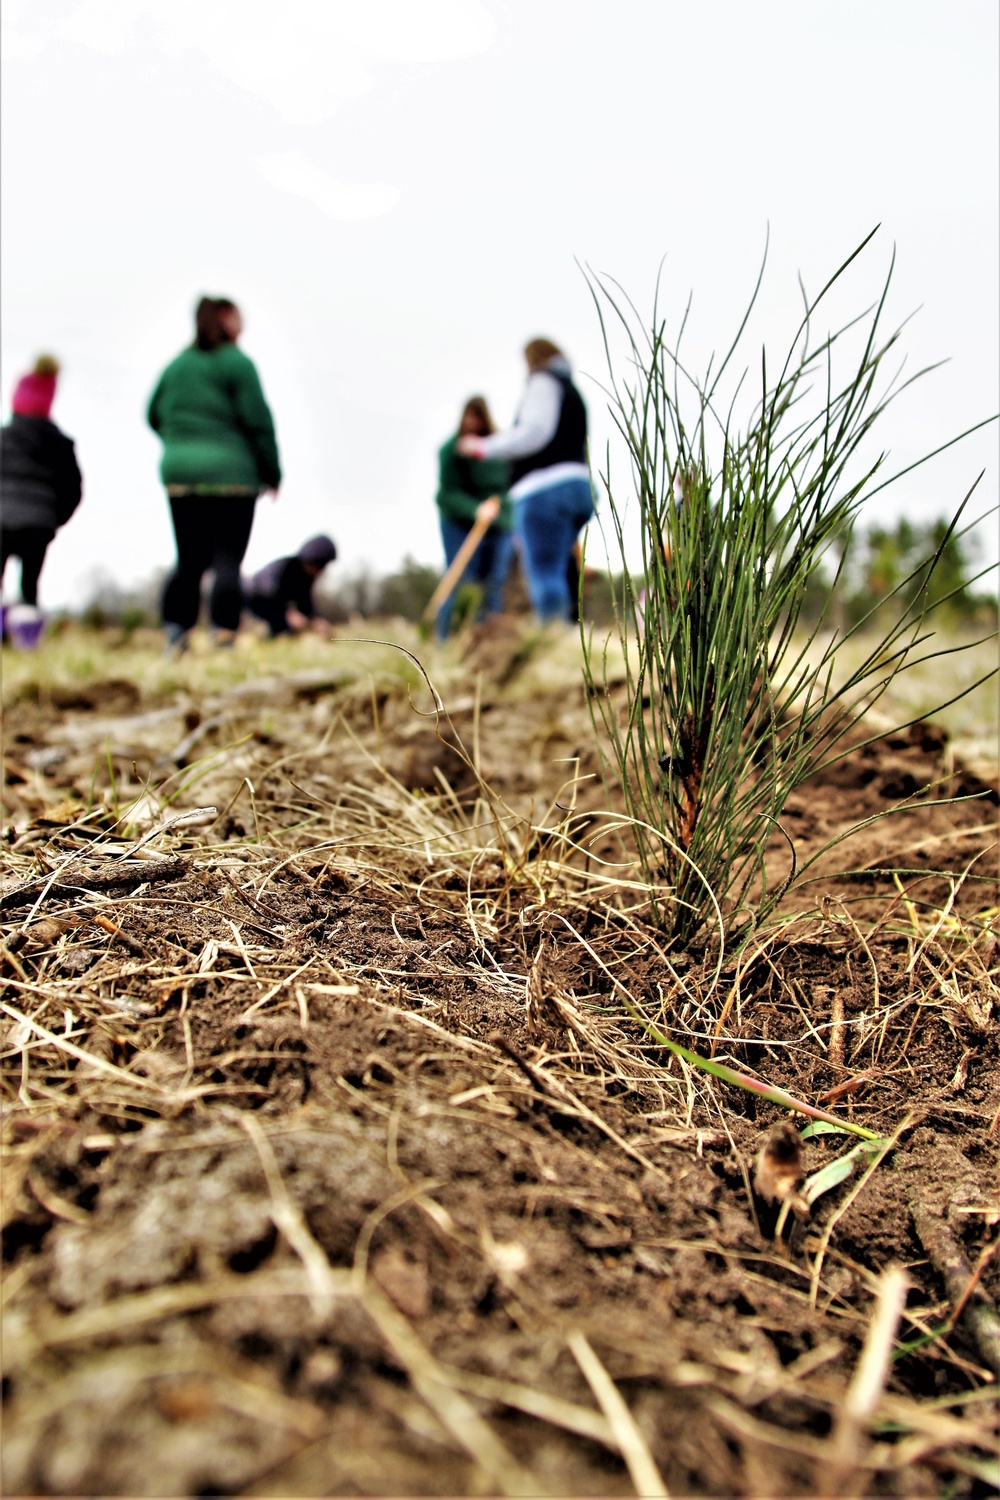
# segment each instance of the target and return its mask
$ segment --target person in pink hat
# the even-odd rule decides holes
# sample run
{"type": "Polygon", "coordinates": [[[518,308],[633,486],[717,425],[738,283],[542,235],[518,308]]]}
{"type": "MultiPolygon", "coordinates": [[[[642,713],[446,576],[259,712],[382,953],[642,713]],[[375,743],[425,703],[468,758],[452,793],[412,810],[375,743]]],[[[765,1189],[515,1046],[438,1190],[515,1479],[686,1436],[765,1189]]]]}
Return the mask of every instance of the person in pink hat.
{"type": "Polygon", "coordinates": [[[17,382],[12,401],[12,418],[0,431],[0,582],[11,556],[21,560],[21,602],[4,608],[3,633],[16,644],[31,646],[38,642],[44,622],[38,608],[38,583],[47,550],[57,530],[71,518],[81,500],[82,482],[73,442],[50,418],[59,366],[51,356],[39,356],[32,371],[17,382]]]}

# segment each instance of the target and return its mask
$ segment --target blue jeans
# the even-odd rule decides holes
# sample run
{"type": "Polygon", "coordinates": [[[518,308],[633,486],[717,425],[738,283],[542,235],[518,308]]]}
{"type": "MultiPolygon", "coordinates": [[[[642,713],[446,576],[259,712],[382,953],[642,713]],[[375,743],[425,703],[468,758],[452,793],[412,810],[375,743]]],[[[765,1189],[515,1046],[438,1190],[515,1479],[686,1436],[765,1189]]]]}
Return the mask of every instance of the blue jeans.
{"type": "Polygon", "coordinates": [[[567,574],[569,558],[578,533],[594,514],[593,495],[590,480],[581,477],[562,481],[532,493],[517,502],[516,522],[521,544],[521,556],[532,606],[543,622],[555,619],[569,620],[571,616],[571,597],[567,574]]]}
{"type": "MultiPolygon", "coordinates": [[[[448,634],[454,601],[459,588],[464,584],[473,584],[481,587],[484,593],[476,617],[480,620],[503,610],[503,593],[513,553],[513,533],[500,530],[494,526],[489,529],[479,544],[456,587],[440,611],[437,620],[437,634],[442,641],[448,634]]],[[[471,529],[471,523],[467,525],[440,517],[440,525],[447,566],[451,564],[471,529]]]]}

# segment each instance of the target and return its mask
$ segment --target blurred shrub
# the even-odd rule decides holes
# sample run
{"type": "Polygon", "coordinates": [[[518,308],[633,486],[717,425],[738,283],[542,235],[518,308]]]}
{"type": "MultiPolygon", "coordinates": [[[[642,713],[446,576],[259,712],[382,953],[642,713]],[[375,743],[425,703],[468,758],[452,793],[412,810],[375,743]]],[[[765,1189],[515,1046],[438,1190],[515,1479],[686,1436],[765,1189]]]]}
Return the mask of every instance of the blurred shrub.
{"type": "Polygon", "coordinates": [[[848,594],[844,605],[847,618],[852,623],[864,617],[874,600],[899,588],[895,607],[907,608],[925,588],[928,605],[939,610],[939,617],[956,624],[972,621],[986,609],[996,614],[996,596],[974,590],[976,567],[975,542],[952,531],[944,518],[918,525],[902,517],[892,529],[873,525],[860,540],[856,560],[848,553],[848,594]]]}
{"type": "Polygon", "coordinates": [[[99,568],[93,570],[87,579],[85,601],[79,612],[78,619],[86,627],[96,629],[116,627],[122,630],[127,639],[142,626],[159,624],[160,604],[166,570],[158,570],[141,583],[124,587],[105,570],[99,568]]]}
{"type": "Polygon", "coordinates": [[[398,617],[413,621],[419,620],[438,582],[440,575],[437,569],[429,565],[420,563],[408,555],[399,570],[381,579],[378,586],[378,604],[375,613],[381,616],[398,617]]]}
{"type": "Polygon", "coordinates": [[[987,628],[996,624],[998,612],[996,592],[983,589],[979,557],[980,548],[974,537],[951,530],[945,517],[917,524],[904,517],[890,527],[876,524],[857,532],[812,574],[802,618],[812,625],[829,612],[829,623],[842,629],[862,622],[879,600],[878,619],[899,617],[912,607],[922,591],[938,625],[949,627],[987,628]],[[842,560],[841,576],[831,595],[830,588],[833,575],[842,560]]]}

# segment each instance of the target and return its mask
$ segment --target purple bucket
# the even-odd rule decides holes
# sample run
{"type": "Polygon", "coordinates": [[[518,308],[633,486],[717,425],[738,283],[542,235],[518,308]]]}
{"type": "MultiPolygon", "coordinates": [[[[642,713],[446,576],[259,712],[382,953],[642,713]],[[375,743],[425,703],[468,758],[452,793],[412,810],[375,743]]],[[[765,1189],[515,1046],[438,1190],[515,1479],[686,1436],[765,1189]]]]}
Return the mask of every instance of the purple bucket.
{"type": "Polygon", "coordinates": [[[3,628],[10,643],[18,649],[31,650],[37,647],[44,629],[44,618],[37,608],[27,605],[14,605],[6,608],[3,613],[3,628]]]}

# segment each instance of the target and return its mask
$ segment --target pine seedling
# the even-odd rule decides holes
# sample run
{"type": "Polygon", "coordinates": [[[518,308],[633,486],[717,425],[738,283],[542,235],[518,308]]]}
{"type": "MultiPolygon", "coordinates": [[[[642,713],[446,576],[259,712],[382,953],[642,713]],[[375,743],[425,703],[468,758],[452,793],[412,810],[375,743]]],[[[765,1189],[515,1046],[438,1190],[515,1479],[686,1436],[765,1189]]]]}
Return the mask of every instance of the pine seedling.
{"type": "MultiPolygon", "coordinates": [[[[739,346],[759,291],[764,267],[736,337],[719,369],[698,380],[685,368],[655,305],[650,330],[616,286],[590,277],[609,361],[609,409],[627,448],[642,537],[642,579],[624,573],[615,613],[625,664],[626,711],[607,689],[607,656],[584,635],[585,668],[596,729],[600,719],[611,757],[604,764],[621,787],[657,920],[680,942],[688,941],[721,912],[729,936],[766,919],[796,874],[794,848],[779,819],[791,791],[843,752],[848,729],[907,666],[945,652],[934,645],[922,657],[918,649],[931,639],[928,620],[935,571],[969,496],[931,559],[891,591],[901,608],[876,614],[883,600],[850,629],[830,632],[830,607],[810,629],[802,625],[802,609],[831,557],[843,559],[855,520],[865,502],[913,468],[882,478],[884,455],[872,450],[868,435],[891,401],[928,369],[904,381],[886,376],[886,363],[902,331],[880,332],[892,268],[876,305],[813,344],[812,317],[871,239],[870,234],[811,302],[803,291],[804,315],[776,380],[769,373],[766,352],[761,355],[758,398],[743,428],[734,424],[735,396],[727,413],[716,406],[720,380],[739,346]],[[835,682],[837,649],[874,622],[878,628],[860,664],[835,682]],[[764,849],[776,831],[791,847],[790,872],[769,886],[764,849]],[[625,339],[626,373],[619,372],[609,347],[615,326],[625,339]]],[[[604,475],[613,533],[625,559],[625,508],[609,465],[604,475]]],[[[975,428],[921,458],[925,462],[975,428]]],[[[838,581],[825,578],[828,604],[838,581]]]]}

